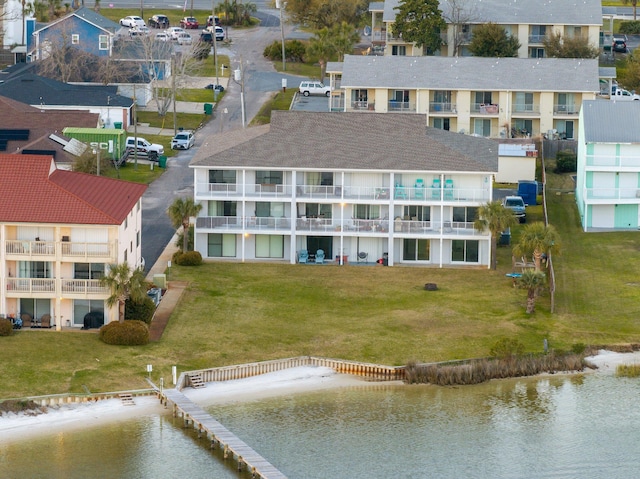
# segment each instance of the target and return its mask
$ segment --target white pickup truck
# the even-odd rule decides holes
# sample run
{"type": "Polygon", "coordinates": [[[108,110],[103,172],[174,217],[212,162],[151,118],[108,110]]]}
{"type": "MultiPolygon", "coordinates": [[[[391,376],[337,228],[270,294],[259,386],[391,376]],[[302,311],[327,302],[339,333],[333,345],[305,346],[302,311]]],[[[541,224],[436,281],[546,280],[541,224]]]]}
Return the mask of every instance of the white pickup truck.
{"type": "Polygon", "coordinates": [[[640,95],[628,91],[620,88],[616,88],[612,93],[610,99],[616,101],[629,101],[640,100],[640,95]]]}

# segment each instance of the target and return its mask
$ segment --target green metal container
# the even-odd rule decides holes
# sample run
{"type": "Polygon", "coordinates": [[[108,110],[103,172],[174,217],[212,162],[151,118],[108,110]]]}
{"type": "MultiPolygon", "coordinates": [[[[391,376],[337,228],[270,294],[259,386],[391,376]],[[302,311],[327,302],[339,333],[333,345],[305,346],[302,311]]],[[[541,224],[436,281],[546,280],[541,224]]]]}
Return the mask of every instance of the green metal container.
{"type": "Polygon", "coordinates": [[[99,148],[103,157],[114,159],[120,159],[124,152],[126,145],[126,131],[122,129],[86,128],[66,127],[62,132],[64,136],[76,139],[89,145],[90,148],[99,148]]]}
{"type": "Polygon", "coordinates": [[[167,156],[163,155],[160,155],[158,158],[159,167],[164,168],[166,168],[167,162],[167,156]]]}
{"type": "Polygon", "coordinates": [[[212,115],[213,111],[213,104],[209,103],[204,103],[204,113],[208,115],[212,115]]]}

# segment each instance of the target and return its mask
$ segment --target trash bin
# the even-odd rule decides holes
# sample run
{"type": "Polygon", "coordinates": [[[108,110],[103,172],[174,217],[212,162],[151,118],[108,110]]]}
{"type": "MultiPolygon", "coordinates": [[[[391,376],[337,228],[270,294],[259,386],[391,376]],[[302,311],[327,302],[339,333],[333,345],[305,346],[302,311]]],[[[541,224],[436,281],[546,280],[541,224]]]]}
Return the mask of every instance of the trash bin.
{"type": "Polygon", "coordinates": [[[209,103],[205,103],[204,106],[204,113],[208,115],[212,115],[213,109],[213,104],[209,103]]]}
{"type": "Polygon", "coordinates": [[[121,122],[114,122],[114,128],[117,129],[122,129],[123,123],[121,122]]]}
{"type": "Polygon", "coordinates": [[[503,246],[507,246],[510,245],[511,239],[510,227],[509,229],[508,227],[505,231],[501,232],[499,243],[499,245],[503,246]]]}
{"type": "Polygon", "coordinates": [[[167,156],[163,155],[160,155],[158,159],[158,164],[160,168],[166,168],[167,162],[167,156]]]}
{"type": "Polygon", "coordinates": [[[382,258],[382,262],[383,266],[388,266],[388,253],[384,252],[382,258]]]}

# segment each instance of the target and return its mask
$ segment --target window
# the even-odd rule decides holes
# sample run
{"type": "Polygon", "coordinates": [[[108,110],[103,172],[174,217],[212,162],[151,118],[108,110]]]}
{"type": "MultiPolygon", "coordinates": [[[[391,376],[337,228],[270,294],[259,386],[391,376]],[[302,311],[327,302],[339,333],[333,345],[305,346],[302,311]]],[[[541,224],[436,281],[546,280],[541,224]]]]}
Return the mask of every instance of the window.
{"type": "Polygon", "coordinates": [[[139,247],[140,245],[140,231],[137,231],[136,234],[136,247],[139,247]]]}
{"type": "Polygon", "coordinates": [[[392,48],[392,55],[395,56],[406,56],[406,46],[404,45],[393,45],[392,48]]]}
{"type": "Polygon", "coordinates": [[[233,201],[209,201],[208,204],[208,212],[207,216],[226,216],[237,217],[237,202],[233,201]]]}
{"type": "Polygon", "coordinates": [[[125,248],[124,253],[124,262],[127,262],[127,254],[128,252],[125,248]]]}
{"type": "Polygon", "coordinates": [[[207,240],[207,257],[236,257],[236,236],[231,234],[219,234],[209,233],[207,240]]]}
{"type": "Polygon", "coordinates": [[[479,119],[475,118],[474,121],[474,134],[476,134],[485,137],[489,137],[491,134],[491,120],[487,119],[479,119]]]}
{"type": "Polygon", "coordinates": [[[533,105],[533,93],[527,92],[517,92],[516,95],[514,109],[515,112],[534,112],[533,105]]]}
{"type": "Polygon", "coordinates": [[[91,312],[98,314],[102,314],[103,320],[104,322],[104,301],[100,300],[74,300],[73,305],[73,325],[84,326],[84,319],[85,315],[91,312]]]}
{"type": "Polygon", "coordinates": [[[332,206],[329,204],[315,204],[309,203],[305,205],[305,215],[308,217],[313,217],[332,218],[332,206]]]}
{"type": "Polygon", "coordinates": [[[365,89],[356,89],[351,91],[352,107],[355,108],[366,108],[368,105],[368,91],[365,89]]]}
{"type": "Polygon", "coordinates": [[[72,44],[76,45],[80,43],[79,36],[79,34],[72,34],[71,36],[72,44]]]}
{"type": "Polygon", "coordinates": [[[477,207],[453,207],[452,220],[454,222],[468,223],[472,223],[476,220],[477,216],[477,207]]]}
{"type": "Polygon", "coordinates": [[[306,174],[305,180],[307,185],[333,186],[334,182],[334,176],[332,172],[310,172],[306,174]]]}
{"type": "Polygon", "coordinates": [[[124,228],[127,229],[128,227],[128,215],[125,219],[124,224],[124,228]]]}
{"type": "Polygon", "coordinates": [[[261,185],[270,184],[283,185],[283,177],[284,175],[282,171],[256,171],[256,183],[261,185]]]}
{"type": "Polygon", "coordinates": [[[529,58],[544,58],[545,56],[544,48],[529,48],[529,58]]]}
{"type": "Polygon", "coordinates": [[[452,262],[458,262],[477,263],[479,259],[479,240],[452,240],[452,262]]]}
{"type": "Polygon", "coordinates": [[[260,217],[284,217],[284,203],[262,202],[256,202],[256,212],[255,216],[260,217]]]}
{"type": "Polygon", "coordinates": [[[109,46],[108,36],[106,35],[99,35],[99,50],[108,50],[109,46]]]}
{"type": "Polygon", "coordinates": [[[516,135],[524,136],[532,134],[532,127],[533,123],[532,120],[518,119],[514,119],[514,127],[516,131],[516,135]]]}
{"type": "Polygon", "coordinates": [[[492,104],[492,92],[487,92],[477,91],[479,92],[475,92],[475,100],[476,104],[480,105],[485,104],[483,105],[488,105],[492,104]]]}
{"type": "Polygon", "coordinates": [[[52,278],[51,264],[50,262],[22,261],[18,261],[18,277],[23,278],[52,278]]]}
{"type": "Polygon", "coordinates": [[[280,235],[256,235],[255,239],[256,243],[255,249],[255,254],[256,258],[284,258],[284,237],[280,235]]]}
{"type": "Polygon", "coordinates": [[[531,25],[530,28],[529,43],[542,43],[546,36],[546,25],[531,25]]]}
{"type": "Polygon", "coordinates": [[[45,314],[52,314],[51,305],[51,299],[46,299],[20,298],[20,313],[26,313],[30,314],[34,318],[39,318],[45,314]]]}
{"type": "Polygon", "coordinates": [[[433,128],[442,129],[448,131],[450,130],[450,118],[433,118],[431,119],[433,128]]]}
{"type": "Polygon", "coordinates": [[[236,184],[236,170],[209,170],[209,183],[236,184]]]}
{"type": "Polygon", "coordinates": [[[561,139],[574,139],[574,122],[571,120],[557,120],[554,122],[554,126],[558,133],[561,139]]]}
{"type": "Polygon", "coordinates": [[[430,215],[431,207],[427,206],[404,206],[404,216],[410,218],[415,218],[420,221],[430,221],[431,219],[430,215]]]}
{"type": "Polygon", "coordinates": [[[367,220],[372,219],[380,219],[380,209],[379,205],[354,205],[354,210],[353,217],[356,219],[363,219],[367,220]]]}
{"type": "Polygon", "coordinates": [[[412,239],[408,238],[403,240],[403,260],[408,261],[429,261],[430,257],[430,240],[424,239],[412,239]]]}
{"type": "Polygon", "coordinates": [[[105,265],[101,263],[74,263],[74,279],[99,279],[103,277],[105,272],[105,265]]]}

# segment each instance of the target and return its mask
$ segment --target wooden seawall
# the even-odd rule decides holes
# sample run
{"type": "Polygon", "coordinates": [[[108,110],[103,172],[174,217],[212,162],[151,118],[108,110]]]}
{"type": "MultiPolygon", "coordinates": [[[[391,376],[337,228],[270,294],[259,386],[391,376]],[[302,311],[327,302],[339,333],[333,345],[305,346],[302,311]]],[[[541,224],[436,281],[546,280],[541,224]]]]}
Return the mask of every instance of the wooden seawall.
{"type": "Polygon", "coordinates": [[[224,457],[227,458],[231,454],[238,464],[238,471],[245,467],[251,473],[253,478],[274,479],[286,479],[286,476],[250,447],[180,392],[174,389],[166,389],[159,393],[162,402],[166,407],[170,401],[172,404],[174,416],[183,416],[186,425],[192,424],[194,428],[198,430],[200,434],[206,434],[211,443],[212,448],[219,446],[224,449],[224,457]]]}

